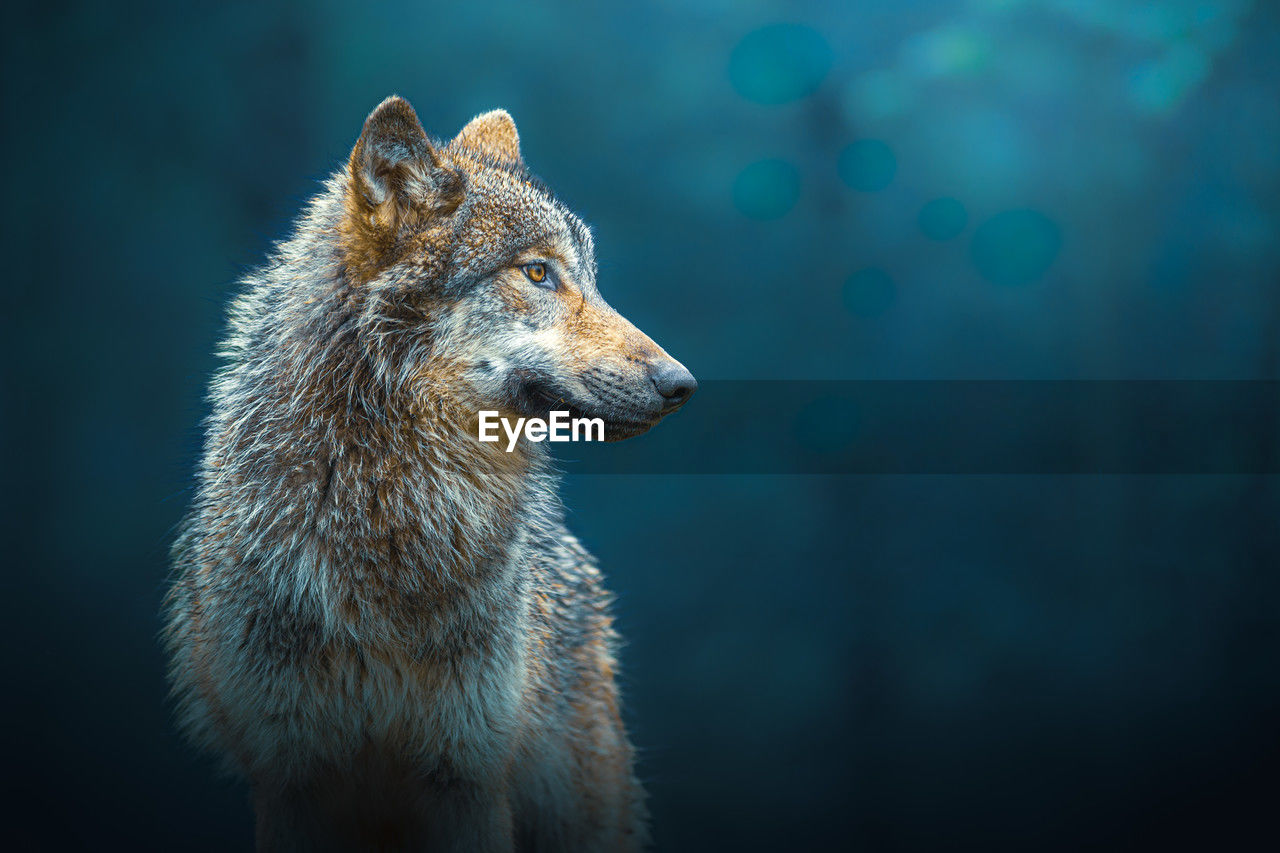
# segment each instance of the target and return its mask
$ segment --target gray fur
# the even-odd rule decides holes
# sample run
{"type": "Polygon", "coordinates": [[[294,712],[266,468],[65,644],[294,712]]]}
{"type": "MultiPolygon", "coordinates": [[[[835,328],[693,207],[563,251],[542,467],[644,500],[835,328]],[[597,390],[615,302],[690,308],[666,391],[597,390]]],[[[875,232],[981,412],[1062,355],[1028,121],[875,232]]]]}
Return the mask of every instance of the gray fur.
{"type": "Polygon", "coordinates": [[[260,849],[609,850],[640,847],[646,837],[643,798],[619,715],[609,602],[593,560],[565,528],[553,473],[539,445],[525,443],[506,459],[477,444],[469,417],[482,405],[527,410],[524,377],[550,381],[584,411],[608,415],[623,436],[655,422],[634,367],[670,357],[609,309],[598,296],[590,232],[510,157],[515,125],[502,140],[507,160],[486,159],[484,151],[429,142],[405,102],[392,98],[372,114],[348,168],[335,175],[231,305],[222,366],[211,383],[205,447],[192,504],[173,549],[174,579],[166,606],[172,683],[183,731],[253,785],[260,849]],[[567,286],[552,298],[523,279],[516,265],[532,250],[550,253],[567,286]],[[594,346],[591,367],[583,368],[580,353],[594,346]]]}

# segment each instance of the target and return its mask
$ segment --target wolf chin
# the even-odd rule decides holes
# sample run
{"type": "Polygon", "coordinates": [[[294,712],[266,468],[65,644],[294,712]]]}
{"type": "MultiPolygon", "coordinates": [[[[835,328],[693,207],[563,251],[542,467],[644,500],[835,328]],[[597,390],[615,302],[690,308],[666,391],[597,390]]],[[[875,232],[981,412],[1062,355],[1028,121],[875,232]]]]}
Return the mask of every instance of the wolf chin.
{"type": "Polygon", "coordinates": [[[598,293],[591,232],[524,168],[514,121],[501,109],[475,118],[447,145],[428,137],[408,103],[393,96],[371,113],[345,167],[336,172],[231,306],[193,502],[173,549],[174,578],[166,603],[166,639],[181,725],[192,741],[215,752],[250,783],[260,850],[628,850],[646,843],[646,817],[631,746],[620,718],[610,601],[593,560],[566,528],[544,445],[522,439],[514,452],[477,439],[477,411],[497,410],[505,417],[546,417],[552,409],[603,420],[609,441],[641,433],[686,401],[697,385],[687,370],[606,304],[598,293]]]}

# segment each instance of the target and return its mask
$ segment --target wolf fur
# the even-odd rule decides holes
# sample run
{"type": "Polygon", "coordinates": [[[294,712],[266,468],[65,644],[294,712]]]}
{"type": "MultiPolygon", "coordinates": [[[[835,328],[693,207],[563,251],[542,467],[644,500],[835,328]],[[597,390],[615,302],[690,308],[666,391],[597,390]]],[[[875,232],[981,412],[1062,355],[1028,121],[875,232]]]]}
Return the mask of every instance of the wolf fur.
{"type": "Polygon", "coordinates": [[[478,116],[448,145],[428,138],[408,102],[393,96],[372,112],[346,166],[334,175],[232,304],[221,369],[211,383],[205,446],[192,505],[175,543],[165,634],[181,728],[250,782],[260,850],[631,850],[646,843],[646,813],[619,707],[610,602],[593,559],[567,530],[544,445],[521,440],[514,452],[477,440],[477,410],[493,408],[513,416],[563,408],[604,419],[610,440],[642,432],[685,400],[694,386],[686,370],[600,299],[591,232],[524,168],[515,124],[503,110],[478,116]]]}

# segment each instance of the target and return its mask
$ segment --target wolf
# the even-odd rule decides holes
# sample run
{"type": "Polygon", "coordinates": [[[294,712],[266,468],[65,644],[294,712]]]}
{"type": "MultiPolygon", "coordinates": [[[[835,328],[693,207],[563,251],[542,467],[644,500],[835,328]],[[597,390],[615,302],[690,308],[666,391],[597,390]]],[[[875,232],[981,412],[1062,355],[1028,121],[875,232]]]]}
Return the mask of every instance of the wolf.
{"type": "Polygon", "coordinates": [[[173,578],[166,598],[164,635],[180,728],[250,783],[259,850],[613,851],[638,849],[648,842],[646,811],[615,683],[617,639],[597,564],[565,527],[555,472],[543,445],[522,439],[514,449],[477,440],[477,412],[483,408],[513,419],[559,411],[604,420],[608,441],[639,435],[685,403],[697,386],[688,370],[609,306],[599,294],[592,234],[524,165],[514,120],[502,109],[476,116],[447,144],[428,136],[409,102],[393,95],[371,112],[345,166],[336,171],[231,305],[222,366],[211,381],[204,447],[191,506],[172,548],[173,578]]]}

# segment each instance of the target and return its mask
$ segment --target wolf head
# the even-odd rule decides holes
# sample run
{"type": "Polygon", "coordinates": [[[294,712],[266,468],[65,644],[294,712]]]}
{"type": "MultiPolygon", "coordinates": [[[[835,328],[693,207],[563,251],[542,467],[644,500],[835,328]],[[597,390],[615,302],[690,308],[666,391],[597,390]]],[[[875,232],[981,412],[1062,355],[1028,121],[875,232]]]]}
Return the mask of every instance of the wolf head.
{"type": "Polygon", "coordinates": [[[393,96],[382,103],[368,118],[343,175],[343,214],[339,234],[345,277],[364,293],[361,321],[371,346],[377,347],[383,377],[436,393],[444,385],[476,406],[544,417],[549,410],[567,410],[577,417],[601,417],[610,440],[642,433],[688,400],[697,385],[689,371],[606,303],[598,291],[593,242],[589,229],[528,172],[522,160],[515,123],[504,110],[478,115],[447,145],[429,138],[408,102],[393,96]]]}

